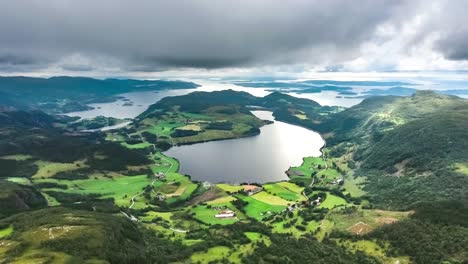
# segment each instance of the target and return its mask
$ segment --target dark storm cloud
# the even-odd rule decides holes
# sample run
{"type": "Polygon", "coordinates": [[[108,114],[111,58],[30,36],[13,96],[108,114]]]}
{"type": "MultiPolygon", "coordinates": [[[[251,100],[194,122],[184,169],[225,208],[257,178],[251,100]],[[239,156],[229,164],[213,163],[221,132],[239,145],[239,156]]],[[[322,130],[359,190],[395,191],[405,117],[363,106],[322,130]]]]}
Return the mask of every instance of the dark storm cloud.
{"type": "Polygon", "coordinates": [[[455,0],[451,1],[445,1],[439,10],[439,14],[435,23],[431,24],[432,30],[437,30],[439,37],[436,43],[436,48],[447,58],[453,60],[468,60],[468,24],[466,18],[468,7],[468,0],[455,0]]]}
{"type": "Polygon", "coordinates": [[[13,56],[30,56],[23,59],[32,63],[41,62],[44,57],[51,61],[59,62],[74,54],[93,59],[96,54],[102,59],[97,63],[106,64],[106,59],[119,62],[121,67],[131,68],[192,67],[212,68],[236,66],[315,62],[355,56],[360,43],[370,38],[377,25],[391,17],[393,8],[399,5],[399,1],[367,0],[357,2],[345,0],[323,1],[308,0],[288,1],[263,0],[227,1],[196,0],[192,1],[162,1],[146,0],[140,1],[92,0],[17,0],[13,1],[1,0],[0,17],[0,58],[6,54],[13,56]]]}
{"type": "MultiPolygon", "coordinates": [[[[324,1],[320,0],[295,0],[287,1],[265,0],[190,0],[172,1],[142,0],[138,1],[96,0],[0,0],[0,58],[13,58],[6,62],[11,64],[14,58],[23,58],[17,62],[43,66],[52,65],[71,70],[91,70],[95,68],[111,66],[127,70],[138,69],[148,71],[179,67],[212,68],[291,64],[311,64],[325,62],[338,66],[342,61],[359,56],[359,48],[362,43],[371,39],[378,25],[395,19],[409,1],[383,0],[363,0],[359,1],[339,0],[324,1]],[[67,61],[74,56],[86,57],[86,63],[67,61]]],[[[458,50],[448,57],[461,57],[458,50]]],[[[441,49],[446,45],[441,41],[441,49]]]]}
{"type": "Polygon", "coordinates": [[[35,60],[31,57],[26,57],[15,55],[5,54],[1,54],[0,57],[0,64],[20,65],[26,65],[35,63],[35,60]]]}

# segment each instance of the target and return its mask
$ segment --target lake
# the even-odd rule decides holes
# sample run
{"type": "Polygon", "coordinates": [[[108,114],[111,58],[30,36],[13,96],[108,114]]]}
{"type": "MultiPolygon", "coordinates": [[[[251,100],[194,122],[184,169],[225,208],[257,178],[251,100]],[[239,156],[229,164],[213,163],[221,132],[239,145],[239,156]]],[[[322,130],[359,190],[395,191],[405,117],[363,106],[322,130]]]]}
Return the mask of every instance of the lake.
{"type": "MultiPolygon", "coordinates": [[[[164,154],[179,159],[181,167],[180,171],[184,174],[190,175],[193,180],[215,183],[224,182],[236,184],[243,183],[264,183],[289,179],[284,172],[291,166],[301,165],[303,157],[321,155],[320,149],[324,145],[324,141],[319,134],[313,131],[276,120],[273,124],[263,126],[259,135],[251,137],[179,146],[170,149],[164,154]]],[[[253,114],[262,119],[269,120],[274,120],[271,111],[252,111],[253,114]]]]}
{"type": "MultiPolygon", "coordinates": [[[[251,88],[238,86],[233,84],[206,80],[193,80],[189,80],[201,85],[201,86],[195,89],[181,89],[171,90],[151,91],[135,92],[120,94],[123,99],[112,102],[88,104],[95,109],[68,113],[66,114],[70,116],[77,116],[86,119],[93,118],[102,115],[102,116],[120,118],[134,118],[146,110],[151,105],[168,96],[173,96],[184,95],[196,91],[216,91],[229,89],[247,92],[255,96],[262,97],[272,93],[265,88],[251,88]]],[[[327,91],[322,93],[310,94],[298,94],[290,93],[291,95],[310,99],[314,100],[323,105],[335,105],[348,107],[358,103],[363,99],[336,98],[337,93],[327,91]]]]}

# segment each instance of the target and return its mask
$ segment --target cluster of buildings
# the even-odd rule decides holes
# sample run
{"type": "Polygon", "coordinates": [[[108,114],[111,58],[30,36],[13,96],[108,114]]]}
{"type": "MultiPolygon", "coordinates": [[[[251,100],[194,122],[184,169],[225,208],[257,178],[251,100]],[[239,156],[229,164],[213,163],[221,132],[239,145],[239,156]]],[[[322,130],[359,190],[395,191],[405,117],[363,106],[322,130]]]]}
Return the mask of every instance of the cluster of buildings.
{"type": "Polygon", "coordinates": [[[160,172],[157,172],[155,175],[156,178],[159,179],[164,179],[166,177],[164,173],[160,172]]]}

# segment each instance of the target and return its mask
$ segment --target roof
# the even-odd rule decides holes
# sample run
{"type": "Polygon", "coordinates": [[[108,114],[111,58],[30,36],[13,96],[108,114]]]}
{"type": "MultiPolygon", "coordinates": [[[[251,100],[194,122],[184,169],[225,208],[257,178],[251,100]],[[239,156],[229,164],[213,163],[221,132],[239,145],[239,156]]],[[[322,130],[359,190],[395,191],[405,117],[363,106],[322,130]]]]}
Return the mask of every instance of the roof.
{"type": "Polygon", "coordinates": [[[258,188],[260,188],[259,186],[253,185],[243,185],[244,191],[252,191],[258,188]]]}

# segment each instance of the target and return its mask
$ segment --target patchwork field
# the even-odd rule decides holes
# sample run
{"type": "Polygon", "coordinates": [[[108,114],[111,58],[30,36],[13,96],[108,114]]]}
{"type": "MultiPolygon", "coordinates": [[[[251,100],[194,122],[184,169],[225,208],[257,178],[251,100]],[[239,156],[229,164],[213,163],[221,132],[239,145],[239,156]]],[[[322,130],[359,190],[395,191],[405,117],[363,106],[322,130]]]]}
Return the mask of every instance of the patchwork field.
{"type": "Polygon", "coordinates": [[[129,206],[131,197],[141,192],[147,185],[151,184],[152,180],[145,175],[141,175],[137,176],[122,176],[114,178],[110,178],[104,177],[71,181],[69,180],[47,180],[35,181],[38,182],[53,182],[68,186],[68,189],[43,189],[43,192],[52,191],[81,194],[97,194],[101,196],[101,198],[114,198],[116,204],[122,206],[129,206]]]}

